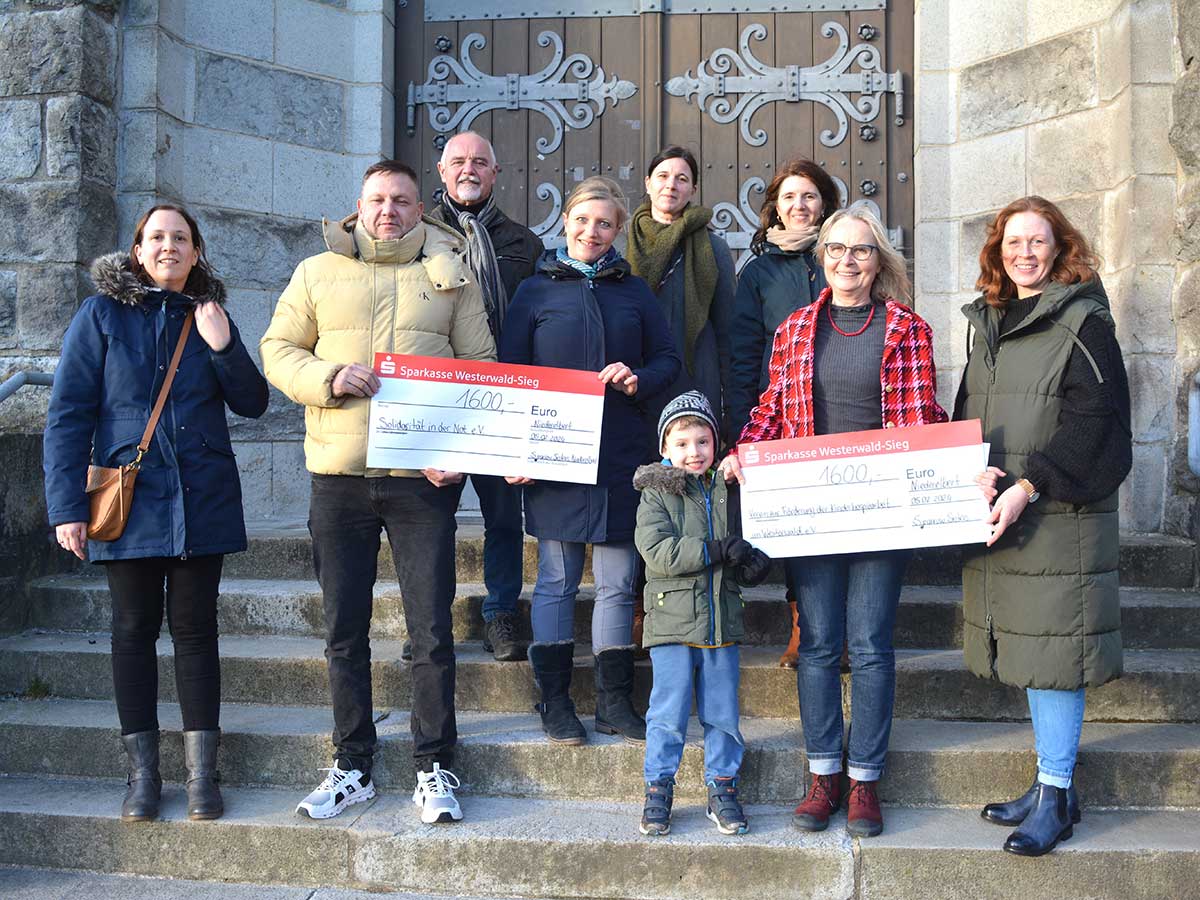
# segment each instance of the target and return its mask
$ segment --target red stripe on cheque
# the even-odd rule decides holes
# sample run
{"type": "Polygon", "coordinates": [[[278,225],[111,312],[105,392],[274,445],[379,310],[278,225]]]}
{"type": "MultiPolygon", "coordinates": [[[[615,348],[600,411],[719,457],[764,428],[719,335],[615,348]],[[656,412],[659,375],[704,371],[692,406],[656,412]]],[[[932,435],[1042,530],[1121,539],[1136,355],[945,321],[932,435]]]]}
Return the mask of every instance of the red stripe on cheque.
{"type": "Polygon", "coordinates": [[[739,461],[744,466],[749,466],[879,455],[982,444],[981,420],[967,420],[955,422],[891,429],[883,429],[743,444],[738,446],[739,461]]]}
{"type": "Polygon", "coordinates": [[[509,364],[385,353],[376,353],[374,369],[381,378],[397,378],[484,387],[513,387],[522,389],[595,395],[603,395],[605,386],[592,371],[509,364]]]}

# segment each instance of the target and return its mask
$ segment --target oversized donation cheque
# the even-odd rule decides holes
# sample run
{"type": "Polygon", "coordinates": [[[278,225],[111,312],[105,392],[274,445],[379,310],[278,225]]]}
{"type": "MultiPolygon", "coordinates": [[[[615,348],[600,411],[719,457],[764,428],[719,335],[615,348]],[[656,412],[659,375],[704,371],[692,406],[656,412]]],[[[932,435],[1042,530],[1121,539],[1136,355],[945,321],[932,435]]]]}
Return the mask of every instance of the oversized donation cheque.
{"type": "Polygon", "coordinates": [[[744,476],[741,513],[744,539],[773,557],[809,556],[983,542],[990,537],[987,502],[974,478],[987,466],[987,445],[983,444],[979,419],[952,423],[847,433],[739,445],[738,454],[744,476]]]}
{"type": "Polygon", "coordinates": [[[376,353],[374,367],[382,386],[371,400],[367,461],[370,468],[409,469],[433,468],[466,473],[530,477],[534,479],[596,484],[605,385],[594,372],[397,354],[376,353]]]}

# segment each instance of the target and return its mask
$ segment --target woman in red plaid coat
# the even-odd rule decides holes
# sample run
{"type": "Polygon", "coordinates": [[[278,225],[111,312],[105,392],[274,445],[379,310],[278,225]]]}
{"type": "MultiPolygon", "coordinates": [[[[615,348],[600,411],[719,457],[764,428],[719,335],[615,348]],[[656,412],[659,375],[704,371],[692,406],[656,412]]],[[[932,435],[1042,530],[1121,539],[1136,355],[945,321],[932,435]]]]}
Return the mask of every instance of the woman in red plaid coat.
{"type": "MultiPolygon", "coordinates": [[[[836,211],[823,225],[816,249],[829,285],[814,303],[793,312],[776,330],[770,364],[770,381],[739,438],[740,443],[946,422],[949,417],[937,402],[931,327],[907,307],[911,297],[904,258],[892,248],[878,219],[864,207],[836,211]]],[[[905,550],[851,553],[786,560],[790,578],[797,589],[799,628],[798,692],[811,779],[808,795],[795,811],[794,823],[803,830],[823,831],[842,800],[843,725],[839,666],[844,641],[850,649],[853,722],[847,749],[849,785],[848,832],[860,836],[876,836],[884,828],[875,786],[882,773],[891,729],[895,688],[893,631],[903,575],[911,553],[905,550]]],[[[741,478],[736,454],[728,456],[721,467],[727,478],[741,478]]]]}

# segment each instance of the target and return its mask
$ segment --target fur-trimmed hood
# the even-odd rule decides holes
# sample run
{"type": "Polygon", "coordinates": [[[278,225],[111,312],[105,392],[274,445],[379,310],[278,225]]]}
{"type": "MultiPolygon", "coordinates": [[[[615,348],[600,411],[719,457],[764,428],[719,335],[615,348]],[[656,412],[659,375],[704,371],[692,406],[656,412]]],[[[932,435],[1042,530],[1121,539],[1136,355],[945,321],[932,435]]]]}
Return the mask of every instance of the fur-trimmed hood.
{"type": "Polygon", "coordinates": [[[686,493],[687,478],[692,477],[701,478],[682,469],[659,462],[639,466],[635,471],[633,478],[633,485],[638,491],[653,488],[682,497],[686,493]]]}
{"type": "MultiPolygon", "coordinates": [[[[150,291],[156,290],[140,281],[130,268],[128,253],[114,252],[97,258],[90,267],[90,276],[95,287],[99,293],[106,295],[123,304],[135,306],[142,302],[150,291]]],[[[183,294],[179,294],[197,303],[212,301],[224,305],[227,293],[223,282],[214,276],[210,276],[208,294],[201,297],[193,297],[183,294]]]]}

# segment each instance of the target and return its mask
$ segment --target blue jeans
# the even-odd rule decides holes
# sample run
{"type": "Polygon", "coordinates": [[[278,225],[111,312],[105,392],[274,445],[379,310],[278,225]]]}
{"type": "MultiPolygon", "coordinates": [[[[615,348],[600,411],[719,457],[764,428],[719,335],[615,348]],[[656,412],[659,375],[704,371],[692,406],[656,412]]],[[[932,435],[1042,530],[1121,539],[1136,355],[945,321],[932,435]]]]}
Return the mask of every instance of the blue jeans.
{"type": "Polygon", "coordinates": [[[851,665],[851,701],[853,721],[848,740],[848,775],[858,781],[875,781],[882,775],[892,725],[895,687],[894,625],[904,572],[912,552],[902,550],[788,559],[786,565],[797,593],[800,636],[797,676],[799,701],[810,772],[815,775],[836,773],[842,770],[843,728],[840,663],[843,644],[848,642],[851,665]]]}
{"type": "Polygon", "coordinates": [[[482,607],[482,619],[489,623],[500,613],[515,613],[523,581],[524,540],[521,510],[521,488],[507,483],[502,476],[469,475],[479,500],[484,524],[483,573],[487,594],[482,607]]]}
{"type": "MultiPolygon", "coordinates": [[[[574,641],[574,611],[587,543],[538,539],[538,574],[532,597],[531,622],[534,641],[538,643],[574,641]]],[[[632,622],[636,571],[639,557],[632,541],[592,544],[592,566],[596,592],[592,618],[592,644],[595,655],[608,648],[632,646],[632,622]]]]}
{"type": "Polygon", "coordinates": [[[1076,761],[1084,716],[1085,690],[1042,690],[1029,688],[1026,692],[1032,719],[1038,762],[1038,782],[1062,788],[1070,787],[1076,761]]]}
{"type": "Polygon", "coordinates": [[[739,704],[738,699],[740,651],[737,645],[708,649],[675,644],[653,646],[650,650],[653,669],[653,685],[646,718],[647,730],[644,776],[647,781],[675,776],[681,761],[692,702],[694,684],[698,717],[704,729],[705,781],[710,783],[714,778],[737,777],[744,754],[744,742],[739,729],[739,704]]]}

